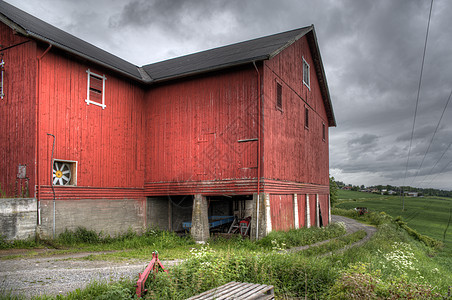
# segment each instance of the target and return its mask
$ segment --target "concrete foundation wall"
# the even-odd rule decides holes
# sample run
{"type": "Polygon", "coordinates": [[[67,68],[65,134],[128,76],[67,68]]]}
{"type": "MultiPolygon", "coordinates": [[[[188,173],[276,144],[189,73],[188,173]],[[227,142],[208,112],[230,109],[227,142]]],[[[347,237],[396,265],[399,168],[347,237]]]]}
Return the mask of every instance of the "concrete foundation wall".
{"type": "MultiPolygon", "coordinates": [[[[140,233],[145,227],[146,211],[146,198],[140,200],[135,199],[111,200],[105,199],[97,200],[57,200],[55,203],[55,229],[56,237],[66,229],[73,230],[79,227],[84,227],[88,229],[112,235],[127,231],[129,228],[140,233]]],[[[53,238],[53,200],[41,200],[41,224],[39,234],[44,238],[53,238]]]]}
{"type": "Polygon", "coordinates": [[[6,240],[16,240],[21,239],[34,238],[36,234],[37,216],[37,201],[33,198],[11,198],[13,199],[5,198],[0,199],[0,235],[4,236],[6,240]]]}
{"type": "Polygon", "coordinates": [[[157,227],[163,230],[171,230],[171,211],[170,202],[168,197],[147,197],[147,227],[157,227]]]}

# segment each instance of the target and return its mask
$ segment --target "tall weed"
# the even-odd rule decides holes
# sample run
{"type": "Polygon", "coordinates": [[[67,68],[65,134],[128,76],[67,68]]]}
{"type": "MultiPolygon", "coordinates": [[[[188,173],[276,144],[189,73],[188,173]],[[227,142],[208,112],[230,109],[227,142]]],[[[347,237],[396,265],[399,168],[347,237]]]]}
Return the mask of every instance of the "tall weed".
{"type": "Polygon", "coordinates": [[[338,272],[323,260],[319,260],[313,265],[309,260],[289,254],[270,253],[258,255],[237,255],[232,251],[226,255],[218,253],[209,246],[204,246],[199,249],[193,250],[191,257],[181,264],[171,269],[170,275],[162,272],[148,282],[149,294],[146,296],[150,299],[184,299],[232,281],[259,283],[274,285],[277,294],[292,297],[308,296],[308,298],[314,298],[327,293],[328,289],[334,282],[334,273],[338,272]]]}
{"type": "Polygon", "coordinates": [[[273,231],[268,235],[262,239],[257,242],[257,244],[267,249],[271,249],[275,246],[275,242],[279,245],[284,244],[286,249],[293,247],[313,244],[314,243],[328,239],[334,238],[345,234],[346,232],[345,228],[343,225],[335,223],[330,225],[326,227],[316,227],[296,229],[292,229],[286,232],[282,231],[273,231]]]}
{"type": "Polygon", "coordinates": [[[34,240],[35,239],[15,240],[8,240],[7,241],[6,236],[0,234],[0,249],[27,249],[40,247],[43,245],[39,242],[34,240]]]}

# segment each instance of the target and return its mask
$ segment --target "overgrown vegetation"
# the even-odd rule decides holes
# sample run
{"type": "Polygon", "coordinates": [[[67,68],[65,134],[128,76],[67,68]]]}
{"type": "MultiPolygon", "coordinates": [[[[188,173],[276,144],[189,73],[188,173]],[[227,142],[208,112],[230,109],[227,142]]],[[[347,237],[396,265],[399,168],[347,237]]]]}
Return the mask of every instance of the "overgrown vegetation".
{"type": "Polygon", "coordinates": [[[267,249],[273,249],[275,246],[275,244],[281,245],[281,248],[286,249],[294,247],[313,244],[317,242],[337,237],[345,234],[346,232],[345,227],[340,224],[332,224],[331,226],[319,228],[317,227],[312,227],[308,229],[296,230],[298,229],[292,229],[286,232],[282,231],[274,231],[264,238],[258,241],[257,244],[267,249]]]}
{"type": "MultiPolygon", "coordinates": [[[[94,231],[79,227],[75,231],[66,230],[55,239],[55,244],[61,247],[66,247],[74,248],[85,251],[111,251],[120,250],[113,253],[99,256],[98,259],[103,259],[114,258],[118,259],[137,258],[143,259],[152,257],[152,251],[158,250],[162,259],[166,259],[183,258],[187,256],[188,249],[196,244],[189,234],[180,238],[176,233],[157,229],[158,228],[149,228],[141,234],[139,234],[129,229],[128,231],[114,236],[107,235],[103,233],[97,233],[94,231]]],[[[87,258],[90,259],[95,259],[94,255],[87,258]]]]}
{"type": "Polygon", "coordinates": [[[15,240],[9,241],[11,240],[6,240],[6,236],[0,234],[0,249],[28,249],[41,247],[42,245],[39,241],[35,241],[34,239],[19,240],[15,240]]]}

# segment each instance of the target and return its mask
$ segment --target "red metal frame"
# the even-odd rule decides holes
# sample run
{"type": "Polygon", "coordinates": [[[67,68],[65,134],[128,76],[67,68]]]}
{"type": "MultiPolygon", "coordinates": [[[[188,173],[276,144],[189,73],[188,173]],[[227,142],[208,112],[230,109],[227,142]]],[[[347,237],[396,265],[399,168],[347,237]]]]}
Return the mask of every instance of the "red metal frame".
{"type": "Polygon", "coordinates": [[[143,296],[144,293],[148,291],[145,288],[145,283],[148,277],[150,272],[153,271],[154,275],[158,272],[158,268],[160,265],[161,269],[167,273],[169,272],[164,268],[162,264],[158,258],[158,252],[154,250],[153,254],[151,262],[150,262],[146,268],[143,273],[139,273],[139,278],[137,282],[136,289],[136,293],[139,298],[143,296]]]}

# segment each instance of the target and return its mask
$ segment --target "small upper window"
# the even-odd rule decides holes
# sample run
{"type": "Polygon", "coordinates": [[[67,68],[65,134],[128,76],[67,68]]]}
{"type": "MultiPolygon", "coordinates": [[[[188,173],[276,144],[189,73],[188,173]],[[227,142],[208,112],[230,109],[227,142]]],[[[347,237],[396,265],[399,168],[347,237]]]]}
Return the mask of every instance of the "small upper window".
{"type": "Polygon", "coordinates": [[[303,57],[303,84],[306,85],[310,90],[310,67],[309,65],[303,57]]]}
{"type": "Polygon", "coordinates": [[[106,108],[105,101],[105,82],[106,78],[105,75],[101,75],[91,72],[89,68],[87,71],[88,75],[87,84],[87,98],[85,101],[88,105],[92,104],[100,106],[104,109],[106,108]]]}
{"type": "Polygon", "coordinates": [[[305,111],[305,128],[309,128],[309,110],[306,106],[305,111]]]}
{"type": "Polygon", "coordinates": [[[5,64],[2,58],[0,65],[1,71],[0,92],[0,96],[2,100],[4,97],[4,64],[5,64]]]}
{"type": "Polygon", "coordinates": [[[281,110],[282,110],[282,88],[281,84],[277,83],[276,84],[276,107],[281,110]]]}
{"type": "Polygon", "coordinates": [[[322,138],[324,142],[326,139],[326,127],[325,123],[322,123],[322,138]]]}

